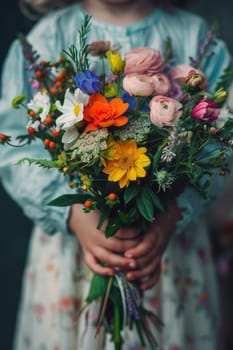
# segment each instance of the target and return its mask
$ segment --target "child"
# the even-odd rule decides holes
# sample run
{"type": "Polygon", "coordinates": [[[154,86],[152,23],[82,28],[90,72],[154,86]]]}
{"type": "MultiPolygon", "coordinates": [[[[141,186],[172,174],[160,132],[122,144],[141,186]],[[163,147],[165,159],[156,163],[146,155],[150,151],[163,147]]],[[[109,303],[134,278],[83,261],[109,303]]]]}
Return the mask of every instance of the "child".
{"type": "MultiPolygon", "coordinates": [[[[117,269],[124,269],[128,279],[139,279],[141,288],[145,294],[145,303],[159,315],[166,325],[162,333],[159,337],[160,350],[212,350],[217,349],[219,322],[218,297],[215,274],[208,235],[203,219],[203,214],[208,204],[189,186],[175,201],[170,203],[168,213],[160,215],[147,233],[142,238],[136,230],[119,230],[116,236],[106,240],[102,232],[96,229],[99,212],[84,213],[80,205],[74,205],[70,208],[58,208],[46,206],[50,200],[69,191],[65,178],[56,171],[25,165],[15,167],[13,163],[23,157],[42,158],[43,151],[39,142],[26,147],[16,149],[4,147],[1,151],[0,174],[4,187],[22,207],[26,215],[35,222],[25,274],[25,278],[14,349],[22,350],[31,349],[65,350],[88,349],[112,349],[112,343],[104,335],[94,338],[94,326],[86,328],[85,319],[78,319],[78,312],[81,304],[87,293],[92,272],[103,275],[112,275],[117,269]],[[100,261],[105,262],[106,266],[101,265],[100,261]]],[[[146,46],[162,51],[164,40],[170,36],[177,63],[189,63],[189,57],[197,57],[199,45],[204,39],[208,29],[205,22],[199,17],[177,8],[185,6],[182,1],[118,0],[84,0],[77,3],[63,0],[64,8],[54,11],[43,17],[28,35],[28,39],[44,60],[56,60],[63,49],[77,43],[77,34],[84,14],[89,13],[93,16],[89,42],[97,40],[109,40],[113,44],[122,46],[122,54],[135,47],[146,46]]],[[[21,49],[18,42],[13,42],[5,63],[2,82],[1,127],[4,132],[14,135],[24,133],[26,122],[22,112],[12,111],[11,98],[22,93],[32,95],[23,67],[23,59],[21,49]]],[[[206,60],[205,70],[209,83],[214,86],[223,69],[229,65],[231,58],[223,42],[218,40],[210,66],[206,60]]],[[[28,0],[26,2],[42,13],[62,5],[56,1],[28,0]]],[[[124,334],[124,349],[139,349],[139,342],[134,332],[124,334]]],[[[217,197],[222,187],[222,178],[217,176],[212,185],[211,192],[213,200],[217,197]]],[[[93,324],[95,319],[93,310],[93,324]]]]}

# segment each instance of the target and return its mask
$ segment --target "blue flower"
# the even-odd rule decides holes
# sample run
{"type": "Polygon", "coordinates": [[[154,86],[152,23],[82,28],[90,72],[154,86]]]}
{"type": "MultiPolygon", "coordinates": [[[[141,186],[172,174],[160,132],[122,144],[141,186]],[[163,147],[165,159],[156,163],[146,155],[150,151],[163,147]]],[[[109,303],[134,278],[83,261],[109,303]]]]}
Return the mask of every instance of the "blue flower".
{"type": "Polygon", "coordinates": [[[86,71],[76,73],[75,78],[75,82],[77,87],[85,93],[90,94],[92,94],[100,91],[101,87],[101,83],[99,77],[95,75],[92,71],[88,70],[84,70],[86,71]]]}

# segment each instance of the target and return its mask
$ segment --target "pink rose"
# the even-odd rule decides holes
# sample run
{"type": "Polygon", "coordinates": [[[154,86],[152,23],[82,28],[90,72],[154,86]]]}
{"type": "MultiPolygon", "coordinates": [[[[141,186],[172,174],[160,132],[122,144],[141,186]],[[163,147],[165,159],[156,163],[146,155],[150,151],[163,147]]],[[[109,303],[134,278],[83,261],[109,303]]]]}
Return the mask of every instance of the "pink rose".
{"type": "Polygon", "coordinates": [[[154,84],[153,79],[149,76],[141,74],[132,74],[134,73],[126,75],[123,79],[123,89],[127,92],[132,96],[149,96],[153,94],[154,90],[154,84]]]}
{"type": "Polygon", "coordinates": [[[203,72],[199,70],[198,70],[191,66],[187,64],[180,64],[170,69],[170,75],[172,80],[177,83],[181,85],[186,84],[192,87],[196,87],[198,86],[201,88],[203,88],[205,84],[205,76],[203,72]]]}
{"type": "Polygon", "coordinates": [[[159,95],[152,98],[149,105],[150,109],[150,117],[152,124],[153,124],[159,127],[168,126],[169,126],[173,125],[175,121],[181,117],[183,113],[182,108],[182,104],[178,101],[172,98],[164,96],[159,95]]]}
{"type": "Polygon", "coordinates": [[[134,73],[150,75],[151,76],[157,73],[162,71],[164,69],[164,65],[162,57],[159,51],[146,47],[140,47],[132,50],[127,53],[126,53],[125,57],[126,61],[125,68],[125,73],[127,74],[134,73]]]}
{"type": "Polygon", "coordinates": [[[171,88],[171,83],[169,79],[165,74],[161,73],[157,73],[152,76],[152,77],[154,84],[154,90],[155,94],[160,95],[167,95],[171,88]]]}
{"type": "Polygon", "coordinates": [[[205,121],[213,121],[217,119],[220,112],[220,109],[217,108],[216,102],[212,101],[208,101],[205,99],[204,99],[196,105],[192,110],[191,115],[193,118],[205,121]]]}

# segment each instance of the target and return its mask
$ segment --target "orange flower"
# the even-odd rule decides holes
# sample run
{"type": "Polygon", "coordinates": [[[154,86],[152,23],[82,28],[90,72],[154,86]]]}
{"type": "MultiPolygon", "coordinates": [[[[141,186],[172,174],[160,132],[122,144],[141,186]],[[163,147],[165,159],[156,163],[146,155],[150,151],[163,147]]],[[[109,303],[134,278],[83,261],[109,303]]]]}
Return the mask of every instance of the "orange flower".
{"type": "Polygon", "coordinates": [[[114,98],[109,102],[102,94],[96,93],[90,96],[88,105],[84,109],[84,121],[88,124],[85,129],[85,133],[86,132],[92,131],[99,128],[106,128],[112,126],[121,126],[125,125],[128,121],[128,116],[122,115],[128,108],[128,103],[124,103],[121,98],[114,98]]]}

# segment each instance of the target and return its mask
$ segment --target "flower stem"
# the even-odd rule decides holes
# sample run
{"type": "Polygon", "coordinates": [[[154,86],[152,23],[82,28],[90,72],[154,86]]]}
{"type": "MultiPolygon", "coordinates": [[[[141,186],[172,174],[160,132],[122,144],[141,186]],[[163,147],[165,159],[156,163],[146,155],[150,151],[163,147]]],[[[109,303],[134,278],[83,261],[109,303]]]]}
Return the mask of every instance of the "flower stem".
{"type": "Polygon", "coordinates": [[[119,309],[117,305],[114,305],[114,316],[113,333],[113,337],[115,350],[121,350],[121,342],[120,325],[120,313],[119,309]]]}

